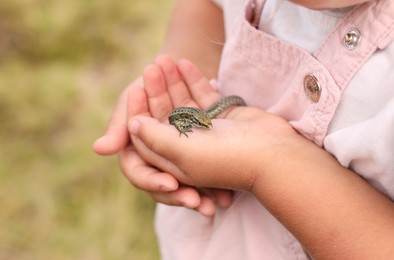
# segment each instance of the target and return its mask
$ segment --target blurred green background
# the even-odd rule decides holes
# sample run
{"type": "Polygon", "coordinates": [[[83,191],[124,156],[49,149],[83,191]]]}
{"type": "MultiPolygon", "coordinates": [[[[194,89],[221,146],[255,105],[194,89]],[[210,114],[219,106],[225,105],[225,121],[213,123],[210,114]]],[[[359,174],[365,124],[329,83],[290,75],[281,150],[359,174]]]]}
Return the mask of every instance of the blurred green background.
{"type": "Polygon", "coordinates": [[[158,259],[158,250],[153,228],[154,204],[150,197],[132,187],[122,175],[118,167],[116,156],[102,157],[95,155],[91,148],[92,141],[102,134],[117,98],[122,89],[140,73],[143,67],[151,61],[163,40],[174,0],[119,1],[101,0],[51,0],[0,0],[0,240],[0,259],[158,259]]]}

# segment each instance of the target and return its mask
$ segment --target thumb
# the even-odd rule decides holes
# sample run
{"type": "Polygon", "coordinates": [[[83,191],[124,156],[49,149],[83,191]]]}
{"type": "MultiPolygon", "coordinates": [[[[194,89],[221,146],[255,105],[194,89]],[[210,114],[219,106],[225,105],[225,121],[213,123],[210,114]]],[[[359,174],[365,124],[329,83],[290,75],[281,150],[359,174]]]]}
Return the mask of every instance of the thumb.
{"type": "Polygon", "coordinates": [[[177,131],[174,126],[162,123],[156,119],[151,117],[143,116],[139,115],[132,118],[129,122],[128,127],[131,134],[142,141],[146,147],[155,153],[167,159],[171,160],[177,154],[178,148],[183,149],[177,145],[177,139],[179,139],[179,135],[177,131]]]}
{"type": "Polygon", "coordinates": [[[127,129],[126,112],[127,93],[124,91],[119,98],[119,100],[112,114],[105,134],[101,137],[96,140],[93,145],[93,149],[97,154],[104,155],[110,155],[114,154],[118,152],[126,146],[129,140],[127,129]]]}
{"type": "Polygon", "coordinates": [[[186,183],[185,174],[178,166],[179,160],[185,156],[182,151],[185,151],[185,138],[179,138],[179,132],[171,125],[162,123],[155,118],[139,115],[131,119],[128,126],[130,131],[134,146],[141,157],[152,165],[166,172],[173,174],[181,182],[186,183]]]}

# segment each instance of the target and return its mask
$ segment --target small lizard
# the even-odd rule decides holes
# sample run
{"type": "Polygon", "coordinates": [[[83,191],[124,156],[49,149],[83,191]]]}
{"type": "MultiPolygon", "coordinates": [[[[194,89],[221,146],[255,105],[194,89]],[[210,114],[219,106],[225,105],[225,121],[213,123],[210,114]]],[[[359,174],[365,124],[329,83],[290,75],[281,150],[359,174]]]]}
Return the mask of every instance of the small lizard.
{"type": "Polygon", "coordinates": [[[241,106],[245,106],[246,104],[242,98],[238,96],[228,96],[222,98],[206,110],[205,111],[195,107],[183,107],[175,108],[169,115],[169,120],[170,124],[174,125],[179,132],[181,137],[182,133],[188,137],[187,132],[192,132],[192,127],[198,127],[208,129],[212,129],[212,124],[211,119],[215,118],[219,114],[229,107],[234,105],[241,106]]]}

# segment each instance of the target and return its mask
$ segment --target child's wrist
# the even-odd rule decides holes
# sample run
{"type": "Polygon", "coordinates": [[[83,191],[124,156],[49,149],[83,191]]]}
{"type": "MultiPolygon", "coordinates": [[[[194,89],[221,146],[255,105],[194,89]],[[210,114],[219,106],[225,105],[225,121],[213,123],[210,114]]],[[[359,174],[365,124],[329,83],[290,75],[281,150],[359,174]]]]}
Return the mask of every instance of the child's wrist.
{"type": "Polygon", "coordinates": [[[333,158],[330,154],[319,147],[299,134],[295,133],[294,135],[287,138],[273,147],[264,157],[266,159],[261,161],[259,169],[261,169],[256,175],[256,177],[253,183],[251,192],[256,196],[260,196],[261,189],[269,190],[270,188],[275,189],[275,185],[296,185],[296,183],[288,183],[289,177],[297,175],[301,176],[304,171],[314,171],[319,164],[318,161],[322,160],[322,164],[333,158]],[[327,160],[323,158],[327,156],[327,160]]]}

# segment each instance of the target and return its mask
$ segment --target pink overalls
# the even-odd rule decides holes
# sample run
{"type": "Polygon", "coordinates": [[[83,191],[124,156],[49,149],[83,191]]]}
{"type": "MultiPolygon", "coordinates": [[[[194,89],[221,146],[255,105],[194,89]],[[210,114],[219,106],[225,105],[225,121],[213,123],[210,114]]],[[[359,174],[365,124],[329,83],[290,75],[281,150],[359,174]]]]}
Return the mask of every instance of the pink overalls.
{"type": "MultiPolygon", "coordinates": [[[[258,107],[287,119],[297,131],[317,144],[322,145],[326,132],[340,102],[342,94],[351,79],[373,53],[386,47],[394,38],[394,21],[393,17],[394,1],[390,0],[373,1],[357,7],[341,20],[328,36],[317,51],[313,54],[256,29],[265,1],[247,0],[244,11],[240,15],[225,46],[218,78],[218,89],[224,95],[238,95],[244,98],[249,105],[258,107]]],[[[163,259],[235,259],[309,259],[299,242],[250,194],[245,192],[237,192],[231,208],[219,210],[213,218],[207,218],[189,209],[158,205],[156,226],[163,259]]]]}

